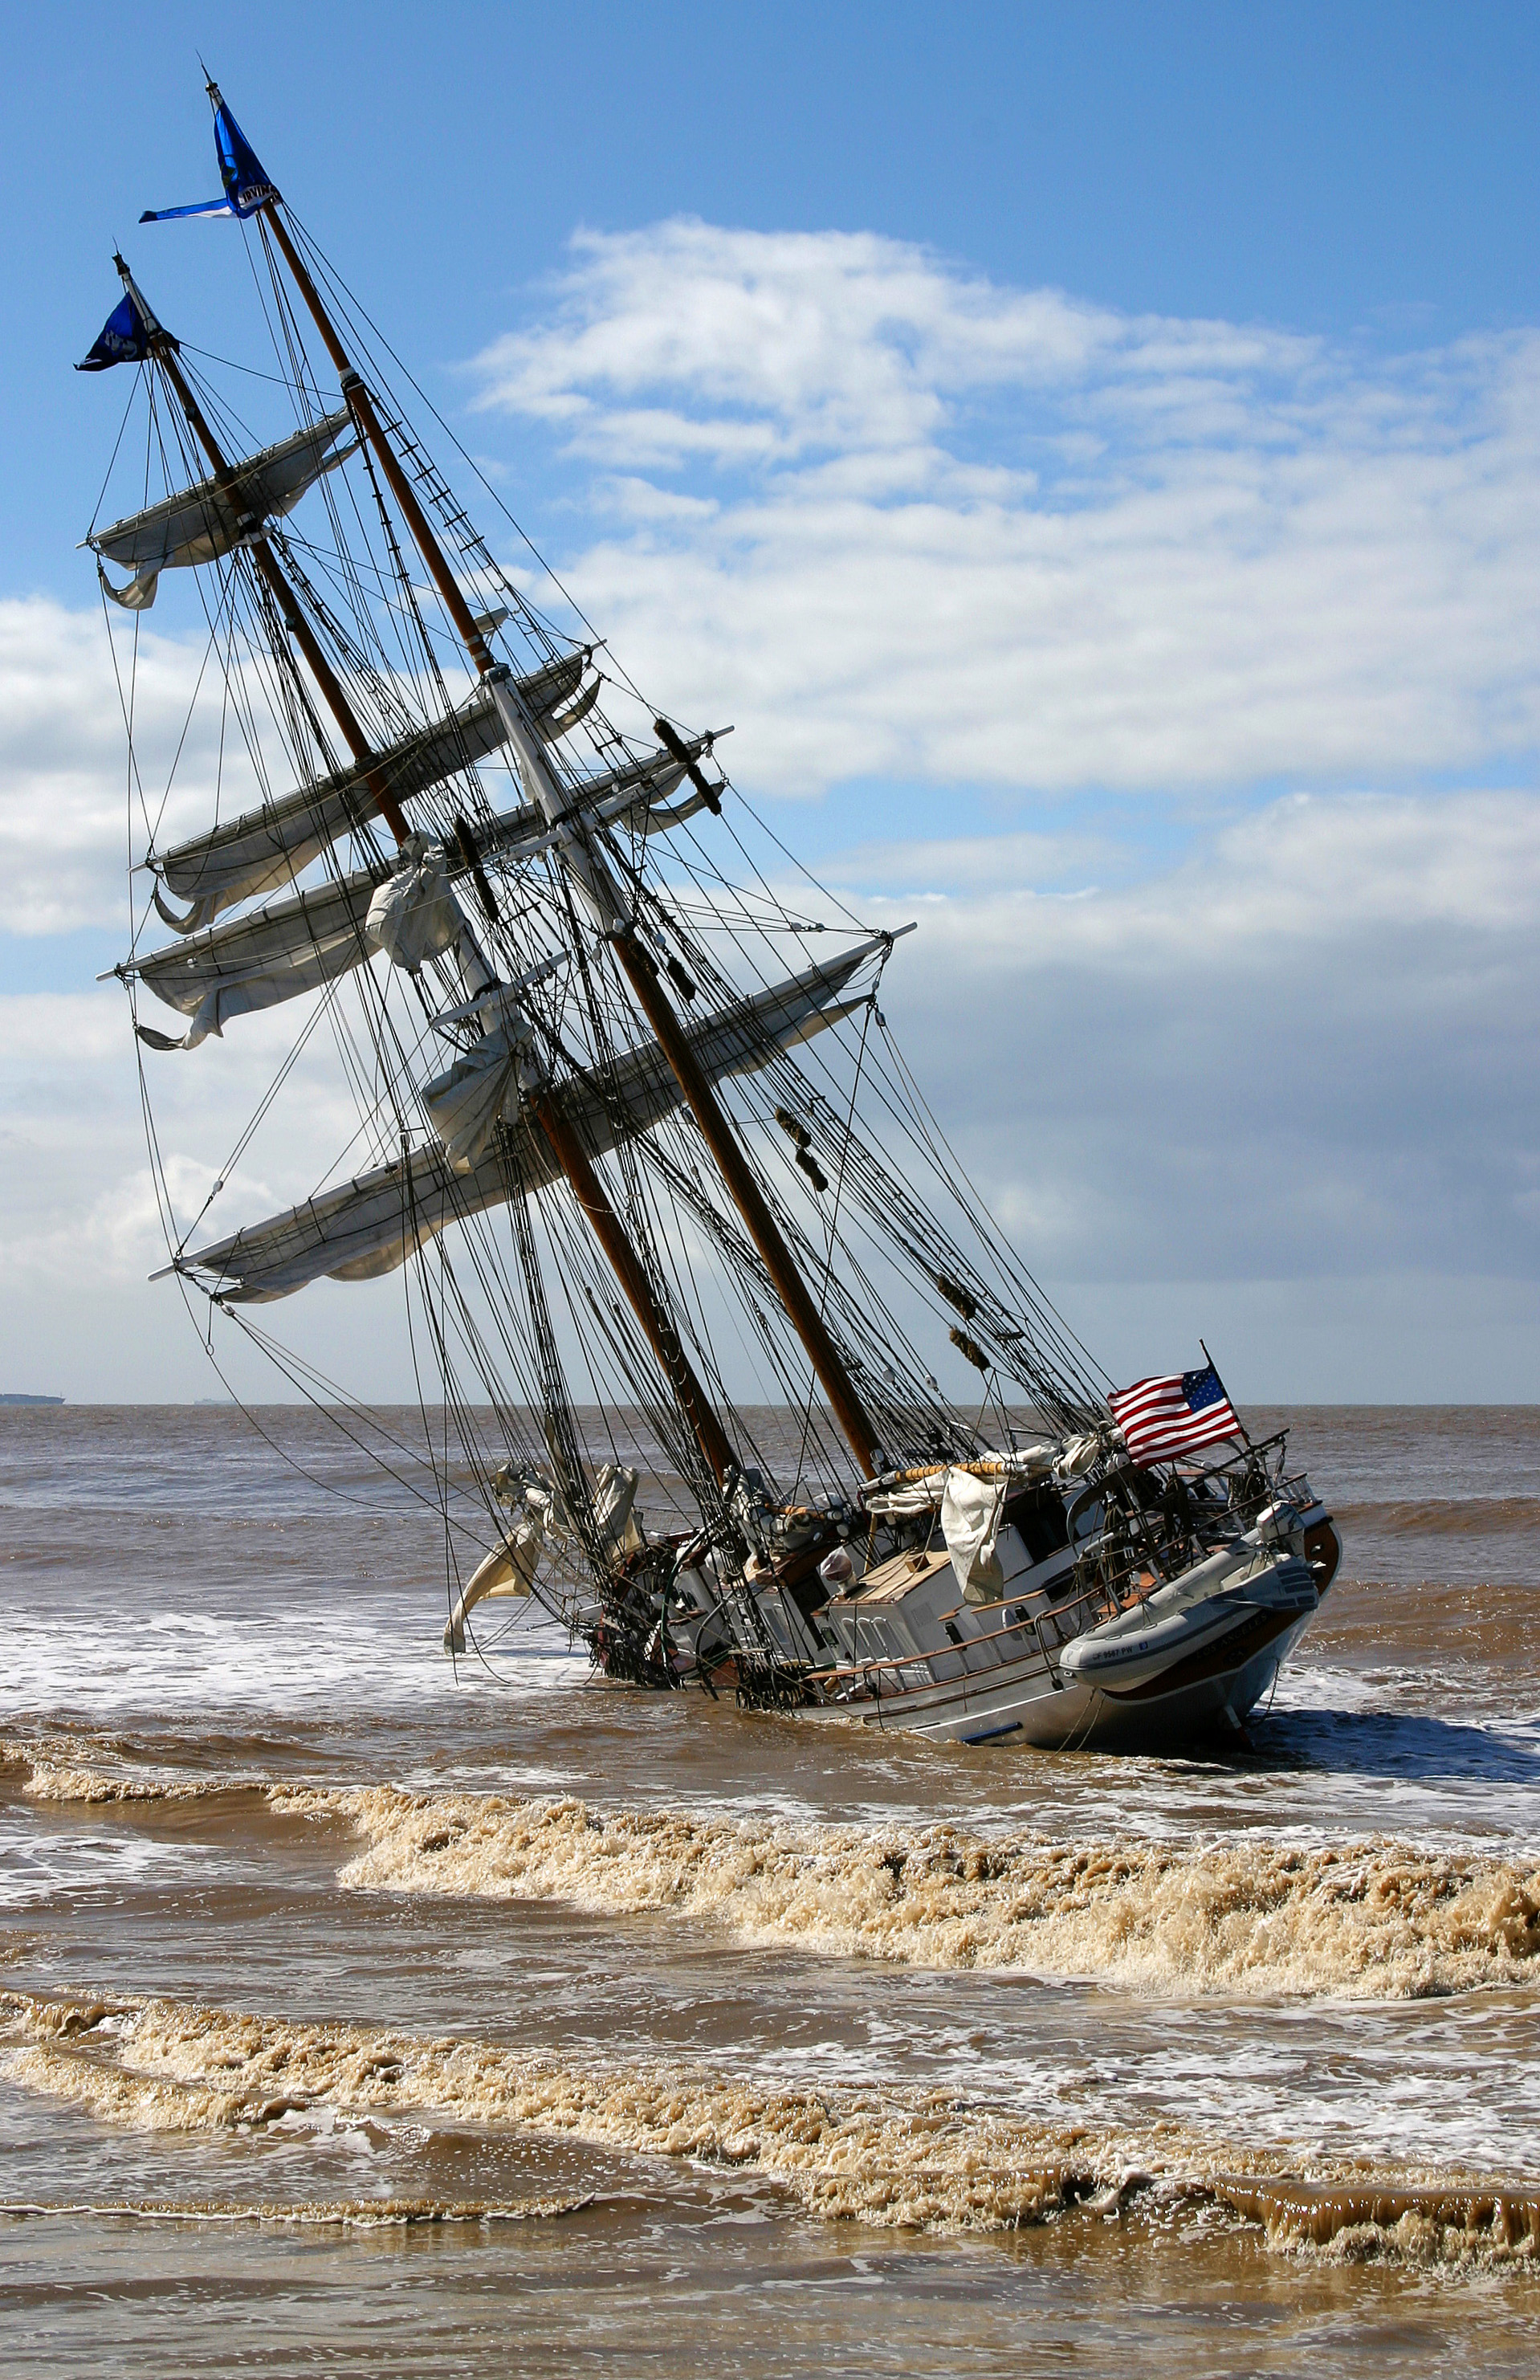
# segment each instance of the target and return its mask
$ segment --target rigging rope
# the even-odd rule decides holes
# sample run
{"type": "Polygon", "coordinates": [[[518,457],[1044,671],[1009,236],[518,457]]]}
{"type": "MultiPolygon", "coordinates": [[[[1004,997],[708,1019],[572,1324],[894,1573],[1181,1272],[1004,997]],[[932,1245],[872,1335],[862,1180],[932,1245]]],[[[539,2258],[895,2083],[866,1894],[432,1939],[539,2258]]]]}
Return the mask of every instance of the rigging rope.
{"type": "MultiPolygon", "coordinates": [[[[950,1405],[894,1305],[893,1275],[946,1327],[948,1283],[968,1299],[998,1361],[1061,1421],[1098,1405],[1083,1350],[999,1231],[922,1096],[877,1002],[891,939],[854,1025],[842,1009],[794,1051],[738,1004],[782,979],[777,938],[867,929],[844,898],[822,885],[740,795],[704,840],[645,782],[632,812],[566,828],[605,855],[637,924],[703,1029],[733,1014],[751,1065],[723,1077],[722,1099],[769,1210],[804,1276],[888,1453],[949,1457],[976,1450],[992,1389],[1011,1434],[995,1367],[976,1423],[950,1405]],[[835,1177],[795,1164],[775,1132],[784,1109],[835,1177]]],[[[138,1074],[157,1208],[176,1259],[296,1081],[323,1020],[357,1123],[315,1195],[355,1161],[400,1163],[397,1265],[423,1448],[409,1458],[433,1492],[393,1466],[406,1456],[374,1414],[228,1304],[248,1342],[441,1524],[451,1609],[461,1544],[505,1528],[490,1485],[497,1453],[550,1472],[600,1602],[614,1588],[588,1470],[597,1442],[619,1462],[622,1413],[647,1430],[694,1524],[729,1542],[729,1509],[665,1376],[574,1200],[556,1188],[518,1113],[498,1126],[507,1218],[479,1207],[426,1125],[419,1087],[436,1008],[465,1006],[458,964],[447,953],[409,976],[373,962],[357,914],[358,961],[324,981],[189,1227],[179,1235],[140,1043],[138,1074]],[[585,1373],[600,1414],[581,1422],[570,1381],[585,1373]]],[[[406,792],[416,829],[451,852],[464,820],[481,835],[495,915],[478,926],[501,983],[518,983],[554,953],[567,962],[519,993],[552,1062],[552,1088],[598,1102],[610,1134],[599,1168],[647,1285],[746,1464],[774,1483],[768,1439],[729,1393],[722,1348],[801,1419],[790,1496],[849,1485],[850,1454],[806,1379],[806,1355],[683,1100],[639,1128],[626,1108],[627,1070],[656,1045],[576,906],[559,848],[531,861],[498,843],[493,825],[529,806],[513,753],[495,747],[515,807],[499,814],[461,727],[456,768],[406,792]]],[[[457,721],[447,656],[460,652],[435,591],[419,586],[367,440],[320,476],[316,537],[268,524],[264,533],[372,751],[457,721]]],[[[245,749],[264,811],[278,818],[265,745],[279,744],[300,788],[346,775],[269,582],[239,549],[218,566],[212,596],[194,573],[208,635],[153,820],[134,735],[140,617],[135,613],[127,682],[112,649],[128,743],[129,854],[136,800],[154,849],[214,663],[221,686],[214,800],[219,820],[229,742],[245,749]]],[[[407,477],[442,532],[467,601],[508,615],[497,632],[525,671],[577,654],[499,565],[413,431],[381,365],[382,348],[436,420],[442,418],[297,225],[301,253],[334,303],[407,477]]],[[[615,722],[640,696],[577,606],[525,539],[588,640],[568,695],[580,716],[541,717],[542,760],[572,810],[608,769],[652,764],[657,710],[643,705],[638,734],[615,722]]],[[[285,276],[261,218],[243,249],[280,372],[250,375],[287,390],[302,424],[327,412],[285,276]]],[[[203,473],[188,427],[150,370],[144,479],[203,473]]],[[[320,839],[327,884],[343,886],[348,840],[381,882],[393,866],[375,826],[351,820],[320,839]]],[[[731,1582],[721,1592],[759,1649],[773,1653],[757,1601],[731,1582]]],[[[197,395],[221,433],[250,434],[200,371],[197,395]]],[[[449,1037],[457,1052],[476,1045],[475,1003],[449,1037]]],[[[130,960],[154,905],[137,917],[129,881],[130,960]]],[[[801,1624],[787,1598],[789,1642],[801,1624]]]]}

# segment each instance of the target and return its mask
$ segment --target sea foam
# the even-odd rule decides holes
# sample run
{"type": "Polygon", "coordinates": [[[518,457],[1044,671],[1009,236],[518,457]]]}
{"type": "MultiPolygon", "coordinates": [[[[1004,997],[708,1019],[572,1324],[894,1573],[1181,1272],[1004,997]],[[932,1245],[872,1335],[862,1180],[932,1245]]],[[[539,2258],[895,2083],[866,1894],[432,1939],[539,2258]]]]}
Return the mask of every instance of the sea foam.
{"type": "MultiPolygon", "coordinates": [[[[1323,2160],[1304,2178],[1265,2151],[1238,2175],[1228,2145],[1170,2122],[1091,2132],[938,2093],[779,2090],[676,2063],[613,2066],[527,2053],[486,2041],[421,2036],[345,2022],[311,2023],[163,1999],[50,2000],[0,1993],[0,2068],[13,2082],[77,2106],[103,2123],[157,2131],[255,2132],[279,2121],[340,2110],[424,2116],[560,2134],[606,2149],[757,2176],[821,2219],[935,2231],[1000,2232],[1078,2212],[1099,2220],[1124,2218],[1145,2203],[1168,2211],[1199,2202],[1260,2224],[1273,2245],[1429,2260],[1534,2264],[1540,2249],[1540,2192],[1478,2179],[1369,2171],[1323,2160]]],[[[566,2212],[572,2200],[527,2203],[518,2212],[566,2212]]]]}
{"type": "Polygon", "coordinates": [[[597,1813],[581,1802],[374,1789],[349,1791],[277,1788],[269,1796],[275,1810],[346,1821],[366,1846],[339,1871],[351,1889],[515,1900],[564,1900],[599,1915],[660,1913],[724,1930],[740,1941],[936,1968],[999,1968],[1110,1980],[1126,1988],[1163,1995],[1290,1995],[1406,1998],[1540,1976],[1540,1870],[1417,1850],[1390,1841],[1300,1849],[1257,1834],[1182,1848],[1132,1840],[1065,1843],[981,1837],[948,1824],[921,1828],[774,1824],[657,1810],[597,1813]]]}

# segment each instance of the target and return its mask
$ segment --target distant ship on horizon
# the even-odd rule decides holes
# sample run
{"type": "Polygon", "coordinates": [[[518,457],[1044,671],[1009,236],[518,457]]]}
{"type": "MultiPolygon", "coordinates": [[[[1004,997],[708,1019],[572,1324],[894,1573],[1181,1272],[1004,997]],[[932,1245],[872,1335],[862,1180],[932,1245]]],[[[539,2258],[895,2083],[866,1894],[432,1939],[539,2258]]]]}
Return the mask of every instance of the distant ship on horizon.
{"type": "Polygon", "coordinates": [[[63,1396],[38,1394],[24,1392],[0,1392],[0,1406],[61,1406],[67,1402],[63,1396]]]}

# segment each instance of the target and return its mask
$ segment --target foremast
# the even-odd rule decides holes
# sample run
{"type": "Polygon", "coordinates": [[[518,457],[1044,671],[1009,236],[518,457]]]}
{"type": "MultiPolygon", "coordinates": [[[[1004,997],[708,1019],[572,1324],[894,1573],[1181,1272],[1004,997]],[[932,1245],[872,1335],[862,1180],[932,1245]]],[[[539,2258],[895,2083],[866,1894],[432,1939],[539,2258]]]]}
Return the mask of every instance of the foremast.
{"type": "MultiPolygon", "coordinates": [[[[720,1488],[736,1467],[734,1451],[712,1402],[689,1361],[670,1315],[654,1292],[648,1274],[577,1135],[562,1114],[549,1087],[534,1087],[526,1100],[600,1245],[720,1488]]],[[[370,743],[265,535],[250,534],[243,540],[365,778],[377,809],[403,850],[411,839],[406,820],[379,770],[371,765],[370,743]]],[[[178,400],[223,493],[232,498],[239,480],[180,365],[176,342],[158,320],[120,254],[114,262],[146,326],[152,353],[178,400]]],[[[455,596],[455,615],[483,661],[501,710],[508,697],[498,681],[511,674],[494,665],[381,429],[364,383],[353,373],[349,408],[378,450],[393,488],[404,487],[410,501],[408,521],[437,557],[435,575],[455,596]]],[[[459,956],[471,995],[495,988],[495,976],[462,916],[459,956]]],[[[319,297],[284,232],[280,243],[323,321],[319,297]]],[[[520,722],[521,741],[532,741],[520,722]]]]}
{"type": "MultiPolygon", "coordinates": [[[[400,844],[406,841],[408,831],[403,815],[378,770],[372,767],[370,745],[264,533],[257,532],[243,540],[289,634],[293,638],[364,775],[376,807],[400,844]]],[[[122,255],[115,254],[114,262],[127,295],[138,308],[148,334],[150,351],[170,384],[224,495],[236,501],[239,477],[224,454],[181,366],[176,341],[167,333],[146,301],[122,255]]]]}

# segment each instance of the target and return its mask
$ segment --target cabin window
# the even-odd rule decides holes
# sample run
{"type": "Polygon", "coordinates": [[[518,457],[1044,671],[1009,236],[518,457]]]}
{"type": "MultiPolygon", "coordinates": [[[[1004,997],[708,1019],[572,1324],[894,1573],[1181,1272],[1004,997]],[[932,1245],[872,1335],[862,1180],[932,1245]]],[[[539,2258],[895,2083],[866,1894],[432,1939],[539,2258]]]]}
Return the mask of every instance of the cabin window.
{"type": "Polygon", "coordinates": [[[1104,1526],[1105,1500],[1093,1489],[1083,1503],[1078,1503],[1074,1511],[1073,1524],[1074,1540],[1078,1545],[1095,1535],[1104,1526]]]}
{"type": "Polygon", "coordinates": [[[1016,1526],[1033,1565],[1047,1560],[1066,1547],[1069,1541],[1063,1498],[1049,1485],[1037,1485],[1007,1502],[1003,1518],[1016,1526]]]}

